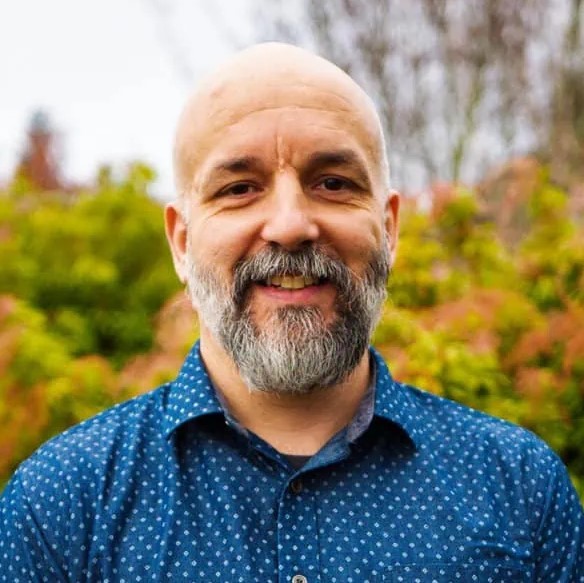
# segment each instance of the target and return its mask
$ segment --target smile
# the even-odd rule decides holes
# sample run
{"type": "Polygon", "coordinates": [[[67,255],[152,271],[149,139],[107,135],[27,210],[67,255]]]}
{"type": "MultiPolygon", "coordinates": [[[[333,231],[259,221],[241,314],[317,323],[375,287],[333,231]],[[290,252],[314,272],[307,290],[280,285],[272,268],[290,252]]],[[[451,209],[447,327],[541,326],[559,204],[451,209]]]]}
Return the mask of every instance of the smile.
{"type": "Polygon", "coordinates": [[[296,290],[322,283],[319,278],[309,277],[298,275],[282,275],[280,276],[274,276],[267,279],[264,285],[276,287],[284,289],[296,290]]]}

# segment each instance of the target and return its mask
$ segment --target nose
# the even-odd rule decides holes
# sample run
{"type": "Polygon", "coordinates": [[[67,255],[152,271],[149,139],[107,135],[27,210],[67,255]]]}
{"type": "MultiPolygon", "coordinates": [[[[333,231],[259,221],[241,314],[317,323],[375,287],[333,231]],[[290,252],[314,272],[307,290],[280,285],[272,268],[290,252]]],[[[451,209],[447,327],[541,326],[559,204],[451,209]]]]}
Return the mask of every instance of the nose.
{"type": "Polygon", "coordinates": [[[262,237],[266,242],[279,245],[290,250],[297,249],[318,239],[319,231],[310,200],[308,200],[298,180],[293,177],[280,177],[275,186],[269,213],[262,230],[262,237]]]}

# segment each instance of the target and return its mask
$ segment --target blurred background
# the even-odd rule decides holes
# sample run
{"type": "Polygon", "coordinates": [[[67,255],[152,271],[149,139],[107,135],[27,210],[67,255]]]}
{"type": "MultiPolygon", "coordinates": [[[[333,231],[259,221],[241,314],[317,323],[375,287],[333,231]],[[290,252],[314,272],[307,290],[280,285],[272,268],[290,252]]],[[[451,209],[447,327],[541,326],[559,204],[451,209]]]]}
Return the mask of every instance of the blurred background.
{"type": "Polygon", "coordinates": [[[0,3],[0,488],[21,460],[52,435],[114,403],[150,389],[174,376],[197,333],[197,324],[174,275],[163,234],[162,204],[173,196],[171,152],[174,127],[184,100],[197,81],[233,52],[258,40],[290,41],[323,54],[347,70],[376,100],[387,136],[393,183],[404,193],[401,239],[384,315],[374,339],[397,378],[520,424],[545,438],[567,464],[579,493],[584,497],[584,0],[326,0],[136,0],[91,2],[22,0],[0,3]]]}

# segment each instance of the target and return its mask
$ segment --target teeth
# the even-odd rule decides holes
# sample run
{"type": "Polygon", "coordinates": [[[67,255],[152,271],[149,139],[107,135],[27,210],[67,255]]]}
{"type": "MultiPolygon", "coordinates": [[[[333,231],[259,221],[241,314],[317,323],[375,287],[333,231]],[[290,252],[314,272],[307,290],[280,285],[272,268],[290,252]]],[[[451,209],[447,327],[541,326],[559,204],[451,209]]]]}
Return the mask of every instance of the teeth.
{"type": "Polygon", "coordinates": [[[316,279],[311,277],[297,276],[273,276],[267,280],[268,285],[274,286],[281,287],[285,289],[301,289],[308,286],[316,284],[316,279]]]}

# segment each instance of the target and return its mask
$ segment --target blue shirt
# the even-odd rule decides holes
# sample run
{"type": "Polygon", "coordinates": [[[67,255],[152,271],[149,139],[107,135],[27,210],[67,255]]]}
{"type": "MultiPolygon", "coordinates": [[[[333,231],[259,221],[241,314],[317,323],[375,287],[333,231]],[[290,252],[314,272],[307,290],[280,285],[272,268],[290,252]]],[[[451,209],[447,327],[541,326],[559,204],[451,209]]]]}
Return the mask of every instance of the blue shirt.
{"type": "Polygon", "coordinates": [[[584,514],[563,465],[544,443],[527,431],[393,380],[380,356],[371,351],[377,369],[373,415],[365,431],[342,430],[299,470],[263,440],[237,426],[223,412],[195,346],[175,381],[88,420],[48,442],[18,469],[0,501],[0,580],[12,583],[37,581],[108,582],[168,581],[317,583],[390,581],[395,582],[584,582],[584,514]]]}

